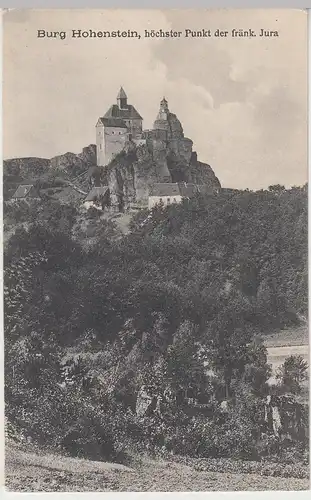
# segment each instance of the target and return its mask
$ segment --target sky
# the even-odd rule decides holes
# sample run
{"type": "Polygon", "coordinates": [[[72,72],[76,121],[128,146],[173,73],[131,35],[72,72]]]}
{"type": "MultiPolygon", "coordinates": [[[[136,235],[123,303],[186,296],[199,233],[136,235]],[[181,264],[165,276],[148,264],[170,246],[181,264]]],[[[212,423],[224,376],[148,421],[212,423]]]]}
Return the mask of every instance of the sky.
{"type": "Polygon", "coordinates": [[[307,179],[307,14],[301,10],[248,10],[230,9],[208,10],[65,10],[12,10],[4,15],[3,108],[4,137],[3,142],[4,158],[37,156],[47,158],[70,151],[78,154],[83,147],[95,142],[95,124],[114,102],[121,84],[125,90],[129,101],[144,118],[143,128],[151,128],[157,114],[161,97],[166,96],[171,112],[175,113],[183,125],[185,136],[192,139],[200,161],[210,164],[224,187],[258,189],[274,184],[303,185],[307,179]],[[152,30],[210,30],[212,34],[218,29],[229,31],[227,37],[184,38],[147,38],[143,36],[145,29],[152,30]],[[136,30],[142,34],[142,38],[71,38],[71,30],[136,30]],[[279,37],[230,37],[232,29],[253,30],[259,35],[260,29],[278,31],[279,37]],[[37,38],[37,30],[66,31],[67,38],[37,38]]]}

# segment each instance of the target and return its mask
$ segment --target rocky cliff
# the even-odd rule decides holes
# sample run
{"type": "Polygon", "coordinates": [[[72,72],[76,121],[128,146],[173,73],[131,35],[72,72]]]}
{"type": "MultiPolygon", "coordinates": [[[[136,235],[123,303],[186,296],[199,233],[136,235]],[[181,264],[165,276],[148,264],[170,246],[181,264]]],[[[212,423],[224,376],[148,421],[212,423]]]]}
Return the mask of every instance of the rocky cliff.
{"type": "Polygon", "coordinates": [[[3,174],[4,198],[9,199],[19,184],[34,183],[39,189],[50,188],[62,185],[62,181],[75,181],[78,176],[77,182],[80,187],[83,183],[86,190],[88,189],[90,172],[96,173],[96,145],[90,145],[82,149],[82,153],[76,154],[69,152],[54,157],[50,159],[37,157],[30,157],[9,159],[3,161],[3,174]]]}
{"type": "Polygon", "coordinates": [[[104,178],[110,189],[112,205],[121,205],[125,207],[134,206],[146,206],[148,202],[149,189],[154,183],[181,182],[198,184],[207,186],[212,193],[220,189],[221,185],[213,170],[208,164],[198,161],[196,152],[193,151],[193,143],[191,139],[184,137],[182,125],[175,114],[171,113],[167,110],[160,112],[154,124],[153,130],[145,131],[141,140],[130,140],[125,144],[124,148],[110,163],[105,169],[104,178]]]}
{"type": "Polygon", "coordinates": [[[56,156],[50,159],[37,157],[19,158],[4,160],[3,165],[3,173],[4,177],[12,177],[17,178],[22,181],[28,181],[38,179],[48,175],[57,174],[61,176],[71,178],[84,172],[91,167],[96,166],[96,146],[92,144],[82,149],[82,153],[76,154],[69,152],[56,156]]]}

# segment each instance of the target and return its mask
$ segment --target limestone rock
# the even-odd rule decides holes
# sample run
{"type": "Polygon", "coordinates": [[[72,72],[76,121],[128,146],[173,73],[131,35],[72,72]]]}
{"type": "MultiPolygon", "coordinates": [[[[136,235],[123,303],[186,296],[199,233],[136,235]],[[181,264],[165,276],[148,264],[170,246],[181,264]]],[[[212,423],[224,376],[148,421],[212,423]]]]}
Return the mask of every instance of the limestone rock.
{"type": "Polygon", "coordinates": [[[117,155],[106,168],[107,181],[110,191],[112,204],[118,210],[121,206],[125,209],[132,206],[147,207],[150,187],[155,183],[178,182],[184,182],[207,185],[213,191],[218,190],[221,186],[218,179],[210,166],[197,160],[197,155],[192,150],[192,140],[183,137],[179,139],[175,136],[182,133],[175,122],[176,127],[173,131],[174,138],[166,141],[157,135],[136,146],[133,142],[127,143],[123,151],[117,155]]]}
{"type": "Polygon", "coordinates": [[[221,187],[220,181],[216,176],[211,166],[205,163],[201,162],[196,159],[196,153],[192,158],[190,165],[190,176],[193,183],[202,185],[203,184],[208,185],[214,188],[219,190],[221,187]]]}
{"type": "Polygon", "coordinates": [[[149,416],[153,412],[156,407],[157,403],[157,399],[152,393],[152,391],[150,387],[143,385],[140,390],[137,396],[136,407],[136,415],[141,418],[147,416],[149,416]]]}
{"type": "Polygon", "coordinates": [[[129,208],[134,205],[144,207],[148,206],[149,188],[156,183],[184,182],[203,185],[206,192],[218,191],[221,186],[211,167],[197,160],[197,154],[192,150],[194,141],[184,136],[183,127],[177,116],[169,111],[168,103],[164,97],[160,103],[160,108],[152,130],[144,131],[141,139],[127,141],[122,151],[116,155],[106,168],[107,180],[112,196],[112,203],[117,207],[129,208]]]}
{"type": "Polygon", "coordinates": [[[74,169],[74,173],[77,174],[81,173],[85,170],[86,166],[85,162],[77,155],[70,152],[64,153],[66,154],[56,156],[51,159],[51,167],[56,170],[71,173],[74,169]]]}
{"type": "Polygon", "coordinates": [[[83,148],[82,152],[77,155],[84,163],[85,164],[89,166],[96,166],[97,162],[96,153],[96,145],[92,144],[88,146],[83,148]]]}
{"type": "Polygon", "coordinates": [[[168,118],[167,116],[169,128],[168,131],[168,140],[181,139],[184,137],[183,129],[181,123],[178,119],[176,115],[172,113],[168,113],[168,118]]]}

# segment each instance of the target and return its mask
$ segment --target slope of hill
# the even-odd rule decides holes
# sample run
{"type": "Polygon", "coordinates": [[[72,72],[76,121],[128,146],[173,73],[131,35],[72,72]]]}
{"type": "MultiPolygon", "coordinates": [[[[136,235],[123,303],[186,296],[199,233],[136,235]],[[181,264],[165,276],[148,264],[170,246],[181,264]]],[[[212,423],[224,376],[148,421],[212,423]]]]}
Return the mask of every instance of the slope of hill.
{"type": "MultiPolygon", "coordinates": [[[[52,203],[41,203],[41,210],[29,211],[29,227],[12,236],[6,249],[4,285],[6,316],[5,333],[6,417],[24,438],[87,459],[112,461],[131,448],[156,453],[204,459],[214,456],[229,474],[241,473],[220,460],[241,458],[262,463],[267,457],[283,471],[285,464],[303,464],[308,454],[306,405],[297,399],[303,387],[285,375],[278,386],[271,388],[268,383],[271,373],[268,365],[266,348],[258,338],[259,334],[295,328],[307,314],[307,186],[288,190],[281,188],[255,192],[222,192],[209,196],[196,196],[177,205],[140,212],[131,221],[129,233],[120,237],[114,225],[89,209],[87,228],[74,207],[52,203]],[[98,353],[94,356],[63,359],[69,351],[98,353]],[[275,433],[275,403],[281,425],[275,433]],[[92,244],[81,244],[81,232],[92,244]]],[[[138,482],[121,481],[115,488],[145,490],[155,487],[168,490],[174,488],[209,489],[205,475],[216,470],[194,468],[191,483],[171,483],[168,469],[145,462],[132,477],[138,482]],[[149,484],[151,475],[158,481],[156,487],[149,484]]],[[[22,489],[19,473],[14,477],[13,466],[9,470],[11,479],[22,489]]],[[[299,378],[305,378],[306,366],[300,359],[299,378]]],[[[30,480],[28,488],[45,487],[30,480]]],[[[186,468],[180,462],[177,469],[187,476],[186,468]]],[[[84,486],[75,482],[74,490],[84,486]]],[[[21,464],[26,476],[31,473],[21,464]]],[[[98,484],[98,489],[111,487],[98,484]]],[[[274,487],[281,488],[283,480],[274,487]]],[[[57,483],[51,488],[62,488],[57,483]]]]}

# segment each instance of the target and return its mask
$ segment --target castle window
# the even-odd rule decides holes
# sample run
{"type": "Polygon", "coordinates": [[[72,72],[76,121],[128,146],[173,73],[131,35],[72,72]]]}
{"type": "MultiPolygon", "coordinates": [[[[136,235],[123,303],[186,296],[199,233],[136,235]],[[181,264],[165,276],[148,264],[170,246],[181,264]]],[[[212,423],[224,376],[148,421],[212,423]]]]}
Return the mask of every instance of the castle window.
{"type": "Polygon", "coordinates": [[[167,203],[170,204],[170,198],[167,198],[167,203]]]}

